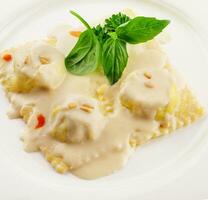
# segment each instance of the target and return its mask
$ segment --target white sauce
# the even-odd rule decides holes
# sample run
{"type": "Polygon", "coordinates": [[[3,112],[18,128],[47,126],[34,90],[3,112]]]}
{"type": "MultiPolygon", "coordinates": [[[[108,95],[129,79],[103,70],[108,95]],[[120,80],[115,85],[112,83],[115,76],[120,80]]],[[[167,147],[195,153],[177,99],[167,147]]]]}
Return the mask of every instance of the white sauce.
{"type": "MultiPolygon", "coordinates": [[[[126,162],[134,150],[129,143],[130,138],[135,137],[141,144],[151,138],[152,133],[158,129],[159,125],[154,119],[157,108],[168,105],[170,88],[175,81],[174,74],[169,70],[164,68],[167,63],[167,55],[158,48],[151,48],[140,44],[138,52],[136,48],[131,48],[129,62],[121,81],[114,86],[108,88],[104,97],[113,99],[114,103],[114,112],[105,116],[100,110],[101,102],[95,98],[96,89],[102,84],[107,82],[104,76],[99,74],[95,74],[81,77],[72,75],[64,71],[64,81],[53,90],[48,90],[40,88],[36,88],[28,93],[9,93],[9,99],[15,111],[16,116],[20,114],[20,110],[26,105],[30,104],[34,105],[33,113],[30,117],[25,131],[23,137],[26,151],[35,151],[42,147],[46,147],[57,156],[63,157],[65,163],[71,166],[71,172],[77,176],[87,179],[92,179],[108,175],[121,168],[126,162]],[[52,128],[59,123],[61,116],[68,116],[69,120],[74,120],[72,126],[76,127],[68,134],[75,134],[72,139],[67,142],[61,142],[49,135],[52,128]],[[83,113],[83,111],[77,108],[72,111],[66,111],[66,114],[60,112],[55,122],[51,115],[52,109],[57,105],[63,107],[72,102],[83,102],[93,106],[94,109],[92,113],[83,113]],[[46,125],[40,129],[34,129],[36,122],[36,116],[41,113],[46,117],[46,125]],[[121,104],[122,99],[135,103],[135,110],[128,109],[121,104]],[[96,130],[92,139],[86,139],[85,135],[89,130],[96,130]],[[144,76],[145,71],[150,73],[152,78],[149,79],[144,76]],[[144,84],[151,82],[149,87],[144,84]]],[[[54,31],[51,36],[57,38],[56,50],[46,55],[50,59],[60,59],[57,55],[62,54],[66,55],[73,45],[75,40],[68,35],[69,27],[54,31]]],[[[24,53],[18,52],[18,59],[23,59],[27,54],[24,49],[24,53]]],[[[38,47],[38,53],[44,53],[44,45],[38,47]]],[[[46,80],[46,83],[55,76],[52,71],[46,80]]]]}

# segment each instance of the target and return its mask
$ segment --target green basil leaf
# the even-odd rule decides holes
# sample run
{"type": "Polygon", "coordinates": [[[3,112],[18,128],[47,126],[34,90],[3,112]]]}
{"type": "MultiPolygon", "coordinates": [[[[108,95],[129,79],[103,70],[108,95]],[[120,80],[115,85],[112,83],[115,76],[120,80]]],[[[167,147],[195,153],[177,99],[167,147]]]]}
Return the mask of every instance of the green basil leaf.
{"type": "Polygon", "coordinates": [[[152,39],[162,31],[170,22],[169,20],[159,20],[155,18],[148,17],[144,17],[140,16],[142,17],[137,17],[131,20],[127,23],[118,27],[116,30],[116,32],[119,38],[124,40],[129,43],[134,44],[142,43],[152,39]]]}
{"type": "Polygon", "coordinates": [[[92,33],[88,30],[85,30],[80,36],[78,41],[75,46],[71,51],[67,57],[66,56],[65,63],[67,69],[68,69],[75,64],[81,61],[88,53],[92,47],[93,39],[92,33]]]}
{"type": "Polygon", "coordinates": [[[100,44],[96,37],[93,34],[93,42],[91,48],[87,54],[78,62],[72,65],[69,65],[67,69],[73,74],[76,75],[85,75],[91,73],[96,70],[100,62],[100,44]]]}
{"type": "Polygon", "coordinates": [[[94,32],[91,28],[90,26],[80,15],[73,11],[70,12],[76,17],[86,26],[87,30],[83,32],[80,36],[78,41],[75,46],[69,54],[65,59],[65,65],[68,71],[76,75],[85,75],[94,71],[95,71],[99,64],[100,58],[100,44],[94,32]]]}
{"type": "Polygon", "coordinates": [[[117,38],[112,38],[107,39],[103,46],[102,57],[102,63],[105,75],[106,75],[111,85],[117,82],[120,78],[127,64],[128,59],[128,55],[127,51],[126,44],[125,42],[117,38]]]}

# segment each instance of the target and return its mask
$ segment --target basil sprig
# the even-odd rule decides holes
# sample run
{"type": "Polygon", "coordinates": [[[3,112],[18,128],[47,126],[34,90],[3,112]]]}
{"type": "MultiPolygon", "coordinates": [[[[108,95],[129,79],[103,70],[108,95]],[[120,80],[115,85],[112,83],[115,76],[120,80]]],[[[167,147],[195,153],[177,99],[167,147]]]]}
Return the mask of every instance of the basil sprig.
{"type": "Polygon", "coordinates": [[[75,16],[86,26],[87,30],[82,33],[79,38],[78,42],[69,54],[65,59],[65,65],[68,71],[76,75],[83,75],[88,74],[93,72],[101,65],[103,69],[104,74],[108,79],[111,84],[115,84],[120,78],[128,62],[127,43],[132,44],[137,44],[141,43],[146,42],[152,39],[162,31],[170,22],[169,20],[160,20],[155,18],[149,17],[135,17],[134,19],[130,19],[129,17],[124,14],[120,13],[112,15],[111,17],[105,20],[105,24],[103,26],[99,25],[93,28],[91,28],[87,22],[79,15],[71,10],[71,13],[75,16]]]}
{"type": "Polygon", "coordinates": [[[99,64],[100,56],[100,44],[96,36],[91,28],[87,22],[80,16],[76,13],[72,11],[70,12],[75,16],[86,26],[87,30],[82,33],[81,34],[78,41],[75,46],[69,54],[65,59],[65,65],[68,71],[76,75],[85,75],[90,73],[96,70],[99,64]]]}

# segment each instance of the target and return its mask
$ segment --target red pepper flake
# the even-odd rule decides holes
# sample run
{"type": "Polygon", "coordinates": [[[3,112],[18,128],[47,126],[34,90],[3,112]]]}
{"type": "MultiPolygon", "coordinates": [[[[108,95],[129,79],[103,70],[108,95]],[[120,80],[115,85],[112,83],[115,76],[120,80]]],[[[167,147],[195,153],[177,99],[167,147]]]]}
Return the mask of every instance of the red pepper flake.
{"type": "Polygon", "coordinates": [[[37,122],[38,122],[35,128],[36,129],[38,129],[44,126],[46,121],[44,116],[41,114],[37,116],[37,122]]]}
{"type": "Polygon", "coordinates": [[[2,58],[7,62],[10,62],[12,59],[12,55],[10,54],[5,54],[5,56],[4,54],[2,58]]]}

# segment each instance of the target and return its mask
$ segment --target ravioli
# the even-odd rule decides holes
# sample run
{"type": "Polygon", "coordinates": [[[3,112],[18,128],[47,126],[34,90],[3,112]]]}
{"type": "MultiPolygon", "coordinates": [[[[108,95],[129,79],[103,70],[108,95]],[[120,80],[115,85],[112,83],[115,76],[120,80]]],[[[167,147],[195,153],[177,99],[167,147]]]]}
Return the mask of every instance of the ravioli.
{"type": "Polygon", "coordinates": [[[42,153],[55,170],[60,173],[70,172],[81,178],[92,179],[108,175],[122,168],[139,145],[157,137],[171,133],[175,130],[193,123],[204,115],[204,109],[198,102],[183,79],[179,78],[176,71],[172,67],[162,46],[164,42],[162,34],[148,42],[128,47],[129,61],[121,79],[112,87],[100,70],[85,76],[75,76],[66,71],[64,63],[65,57],[75,44],[78,38],[69,32],[82,30],[67,25],[55,28],[49,36],[40,41],[33,41],[20,46],[3,51],[0,57],[0,80],[13,109],[9,114],[9,118],[22,118],[25,123],[25,129],[22,138],[25,150],[29,152],[37,151],[42,153]]]}

